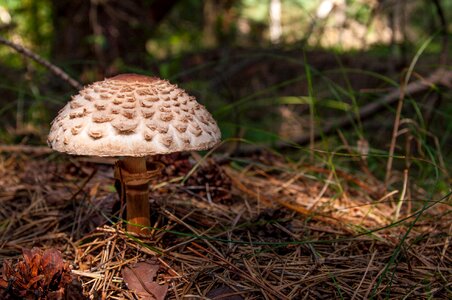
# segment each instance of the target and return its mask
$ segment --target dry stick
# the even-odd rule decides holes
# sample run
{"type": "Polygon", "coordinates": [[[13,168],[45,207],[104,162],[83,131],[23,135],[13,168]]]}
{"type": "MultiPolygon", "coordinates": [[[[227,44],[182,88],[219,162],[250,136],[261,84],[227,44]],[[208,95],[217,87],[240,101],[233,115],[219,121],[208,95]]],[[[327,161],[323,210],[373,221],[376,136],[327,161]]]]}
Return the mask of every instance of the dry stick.
{"type": "Polygon", "coordinates": [[[404,171],[404,179],[402,191],[400,195],[400,197],[397,203],[396,208],[394,220],[394,222],[397,222],[399,218],[400,214],[400,212],[403,202],[405,202],[409,177],[408,175],[409,175],[408,169],[407,167],[404,171]]]}
{"type": "MultiPolygon", "coordinates": [[[[47,146],[37,146],[18,144],[20,145],[14,145],[0,144],[0,153],[4,152],[7,153],[24,153],[38,156],[43,155],[47,155],[52,153],[56,153],[55,151],[47,146]]],[[[117,160],[116,158],[104,157],[78,157],[76,161],[80,162],[100,164],[111,166],[114,165],[117,160]]]]}
{"type": "Polygon", "coordinates": [[[363,283],[370,268],[374,259],[376,254],[377,254],[377,251],[374,251],[370,259],[366,269],[358,286],[355,290],[355,291],[351,299],[352,300],[354,300],[358,293],[363,283]]]}
{"type": "MultiPolygon", "coordinates": [[[[452,88],[452,71],[439,68],[431,75],[425,79],[412,82],[407,85],[405,89],[405,94],[416,94],[427,90],[435,85],[441,84],[452,88]]],[[[396,88],[391,92],[380,98],[364,106],[359,110],[358,117],[362,120],[371,117],[382,109],[384,106],[392,104],[400,98],[401,88],[396,88]]],[[[322,130],[315,132],[315,139],[317,140],[321,138],[322,134],[326,135],[336,131],[337,128],[345,127],[350,125],[354,119],[349,116],[345,116],[332,123],[328,124],[322,130]]],[[[271,145],[275,148],[282,149],[307,144],[310,140],[310,134],[302,135],[290,141],[279,141],[271,145]]],[[[261,150],[263,145],[243,145],[235,154],[244,154],[253,153],[261,150]]]]}
{"type": "Polygon", "coordinates": [[[395,147],[397,139],[400,123],[401,113],[403,108],[404,100],[406,93],[406,82],[404,81],[401,85],[399,99],[396,111],[393,129],[390,146],[387,164],[386,171],[385,182],[385,184],[387,187],[391,174],[393,160],[393,156],[395,151],[395,147]]]}
{"type": "MultiPolygon", "coordinates": [[[[404,102],[405,97],[407,93],[406,88],[413,72],[415,66],[419,58],[419,54],[416,54],[409,66],[406,74],[405,75],[401,84],[399,99],[395,116],[394,125],[391,140],[387,163],[385,181],[385,185],[388,186],[390,177],[392,169],[393,158],[399,130],[401,114],[403,108],[404,102]]],[[[425,49],[428,43],[424,43],[424,45],[420,48],[418,53],[422,53],[425,49]]]]}
{"type": "MultiPolygon", "coordinates": [[[[56,153],[55,151],[47,146],[37,146],[20,144],[16,145],[0,144],[0,153],[4,152],[9,153],[24,153],[34,155],[47,155],[52,153],[56,153]]],[[[104,157],[78,157],[76,161],[83,162],[108,165],[114,165],[117,160],[116,158],[104,157]]]]}
{"type": "MultiPolygon", "coordinates": [[[[311,163],[315,162],[314,161],[315,135],[315,104],[313,98],[312,84],[311,80],[310,71],[310,67],[305,62],[305,69],[306,77],[308,81],[308,91],[310,99],[309,108],[309,141],[310,155],[311,163]]],[[[306,58],[304,54],[304,59],[306,62],[306,58]]]]}
{"type": "Polygon", "coordinates": [[[68,83],[73,87],[79,90],[83,87],[78,81],[74,79],[61,69],[30,50],[22,46],[12,42],[0,36],[0,44],[3,44],[13,49],[19,53],[31,59],[40,64],[68,83]]]}
{"type": "Polygon", "coordinates": [[[53,150],[48,147],[44,146],[40,146],[20,145],[10,145],[0,144],[0,154],[1,152],[22,153],[27,153],[31,154],[42,155],[49,154],[53,152],[53,150]]]}

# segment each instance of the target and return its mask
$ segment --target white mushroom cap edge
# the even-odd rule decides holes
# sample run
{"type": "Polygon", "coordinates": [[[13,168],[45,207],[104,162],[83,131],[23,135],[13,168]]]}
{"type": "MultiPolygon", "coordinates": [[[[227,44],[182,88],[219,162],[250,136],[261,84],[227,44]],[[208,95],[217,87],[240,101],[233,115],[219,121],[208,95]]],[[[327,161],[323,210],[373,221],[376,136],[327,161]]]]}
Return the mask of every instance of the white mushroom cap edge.
{"type": "Polygon", "coordinates": [[[59,113],[52,124],[48,138],[48,143],[51,148],[57,151],[77,155],[104,156],[131,156],[138,157],[184,151],[205,150],[211,148],[221,141],[221,133],[215,121],[205,107],[197,102],[194,97],[190,96],[183,90],[165,80],[154,77],[132,74],[122,74],[87,86],[78,93],[59,113]]]}

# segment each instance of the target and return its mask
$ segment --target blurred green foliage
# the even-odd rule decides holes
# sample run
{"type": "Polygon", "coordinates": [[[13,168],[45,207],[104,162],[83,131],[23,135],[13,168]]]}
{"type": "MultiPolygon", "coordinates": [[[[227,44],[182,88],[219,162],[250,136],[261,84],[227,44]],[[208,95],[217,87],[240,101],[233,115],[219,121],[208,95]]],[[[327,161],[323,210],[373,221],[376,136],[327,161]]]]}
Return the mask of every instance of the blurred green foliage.
{"type": "MultiPolygon", "coordinates": [[[[325,19],[315,17],[321,0],[282,0],[282,42],[272,46],[268,37],[270,1],[250,0],[236,0],[217,14],[212,25],[217,45],[206,45],[206,21],[204,1],[186,0],[178,2],[146,39],[145,54],[137,64],[127,64],[122,57],[117,57],[112,65],[115,72],[152,73],[178,83],[200,99],[214,115],[219,122],[224,138],[239,137],[254,143],[273,143],[292,139],[291,135],[283,136],[283,124],[287,123],[304,134],[309,126],[309,111],[314,112],[314,125],[320,127],[337,116],[354,117],[358,109],[399,85],[400,77],[418,49],[428,37],[434,37],[421,56],[423,70],[436,66],[442,42],[439,32],[440,25],[436,10],[430,1],[405,1],[410,8],[406,25],[407,39],[394,41],[382,40],[362,47],[348,48],[339,42],[328,46],[328,55],[324,55],[325,49],[321,49],[319,40],[326,31],[331,29],[339,36],[351,28],[368,28],[366,34],[380,34],[370,18],[378,18],[387,29],[390,16],[394,11],[392,6],[383,6],[377,13],[372,5],[377,1],[345,0],[345,25],[335,24],[335,15],[325,19]],[[366,63],[360,70],[348,66],[363,57],[366,63]],[[303,59],[303,50],[312,53],[311,59],[303,59]],[[396,59],[404,60],[405,65],[395,66],[396,59]],[[324,57],[337,57],[327,63],[324,57]],[[228,75],[235,68],[239,69],[236,74],[228,75]],[[369,93],[365,88],[376,89],[369,93]]],[[[30,125],[43,131],[40,143],[45,141],[45,131],[56,110],[66,102],[73,91],[50,80],[40,65],[25,63],[23,57],[0,45],[0,63],[13,73],[0,84],[1,102],[0,115],[7,126],[0,127],[0,141],[5,142],[19,142],[10,133],[14,127],[30,125]]],[[[54,40],[52,0],[0,0],[0,4],[11,17],[11,29],[0,31],[1,35],[27,47],[51,61],[52,47],[58,47],[54,40]]],[[[452,156],[448,147],[452,133],[452,106],[443,103],[441,111],[435,111],[436,123],[430,124],[423,118],[427,98],[421,103],[416,99],[409,98],[402,117],[420,125],[408,127],[429,163],[419,160],[414,164],[424,179],[438,169],[437,160],[443,152],[446,165],[450,165],[452,156]],[[438,137],[437,143],[431,140],[433,135],[438,137]]],[[[389,105],[386,110],[391,114],[376,119],[378,126],[363,128],[359,121],[342,132],[355,150],[356,141],[363,139],[370,140],[369,168],[381,178],[395,109],[389,105]]],[[[87,82],[99,79],[98,62],[93,57],[82,61],[63,61],[60,66],[67,69],[70,64],[83,65],[83,74],[73,74],[87,82]]],[[[332,152],[343,148],[343,141],[337,138],[324,137],[318,144],[328,154],[317,154],[323,161],[329,161],[332,152]]],[[[103,36],[90,33],[80,45],[98,46],[105,51],[109,50],[108,40],[103,36]]],[[[356,156],[339,156],[343,164],[355,165],[356,156]]],[[[443,0],[443,10],[450,19],[452,0],[443,0]]],[[[430,96],[448,99],[450,91],[432,91],[430,96]]],[[[405,149],[401,146],[396,154],[403,156],[405,149]]],[[[299,151],[308,152],[308,147],[300,147],[299,151]]],[[[403,165],[405,161],[401,159],[396,162],[403,165]]],[[[132,26],[141,26],[131,21],[132,26]]]]}
{"type": "MultiPolygon", "coordinates": [[[[203,13],[204,1],[192,0],[185,0],[178,3],[149,39],[146,48],[152,60],[176,56],[182,53],[199,51],[204,48],[203,43],[203,32],[204,20],[203,13]]],[[[6,36],[23,44],[40,54],[46,57],[50,55],[53,42],[52,4],[50,0],[1,0],[0,5],[9,13],[14,30],[6,31],[6,36]]],[[[221,24],[224,20],[219,20],[215,29],[217,35],[222,36],[224,30],[233,30],[227,35],[234,40],[227,40],[232,45],[244,45],[249,46],[250,42],[259,44],[268,39],[267,30],[269,19],[269,1],[248,0],[231,1],[230,15],[235,19],[227,28],[221,24]]],[[[316,11],[323,0],[284,0],[282,4],[282,14],[283,42],[294,43],[306,40],[306,34],[318,34],[315,30],[311,32],[313,26],[321,31],[323,26],[328,25],[324,21],[316,20],[316,11]]],[[[406,5],[410,7],[407,22],[407,29],[412,38],[403,42],[412,43],[438,31],[438,20],[435,8],[430,1],[406,1],[406,5]]],[[[355,21],[372,31],[372,20],[383,15],[386,19],[394,9],[394,2],[382,2],[382,8],[375,12],[374,1],[348,0],[344,1],[347,19],[355,21]]],[[[18,65],[22,62],[17,57],[9,55],[9,51],[1,47],[0,56],[5,64],[18,65]]],[[[93,43],[106,44],[105,38],[93,35],[87,38],[93,43]]],[[[452,0],[441,1],[445,12],[452,11],[452,0]]],[[[387,47],[374,48],[385,52],[387,47]]],[[[221,12],[218,18],[224,18],[221,12]]],[[[334,7],[331,14],[338,9],[334,7]]]]}
{"type": "MultiPolygon", "coordinates": [[[[0,0],[0,7],[4,7],[6,13],[10,16],[10,24],[3,24],[0,21],[0,25],[11,25],[14,29],[6,31],[5,36],[10,39],[25,46],[42,55],[48,57],[50,53],[52,45],[52,36],[53,30],[51,5],[49,0],[0,0]]],[[[2,63],[14,67],[18,67],[22,65],[22,58],[16,55],[12,55],[11,50],[4,47],[0,47],[0,59],[2,63]]]]}

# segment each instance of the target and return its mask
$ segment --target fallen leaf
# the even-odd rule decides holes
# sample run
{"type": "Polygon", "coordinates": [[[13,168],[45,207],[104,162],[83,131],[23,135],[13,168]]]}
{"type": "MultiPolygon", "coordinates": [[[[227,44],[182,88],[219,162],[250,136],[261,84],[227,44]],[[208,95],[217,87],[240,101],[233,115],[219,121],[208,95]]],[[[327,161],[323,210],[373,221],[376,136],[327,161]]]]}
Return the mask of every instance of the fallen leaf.
{"type": "Polygon", "coordinates": [[[129,290],[134,291],[141,300],[164,300],[167,293],[168,288],[168,284],[161,285],[155,282],[157,273],[160,267],[160,265],[157,261],[153,260],[149,260],[144,262],[140,262],[132,266],[127,266],[122,269],[122,275],[125,282],[129,290]]]}

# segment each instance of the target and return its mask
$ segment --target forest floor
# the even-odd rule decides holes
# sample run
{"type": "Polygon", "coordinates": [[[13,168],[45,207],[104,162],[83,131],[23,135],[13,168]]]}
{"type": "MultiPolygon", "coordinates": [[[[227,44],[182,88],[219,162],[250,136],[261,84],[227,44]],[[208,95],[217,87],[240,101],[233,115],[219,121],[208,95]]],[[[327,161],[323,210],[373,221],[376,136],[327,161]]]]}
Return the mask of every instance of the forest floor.
{"type": "MultiPolygon", "coordinates": [[[[18,266],[24,248],[57,249],[67,263],[60,269],[73,275],[62,287],[74,300],[84,296],[93,299],[136,299],[132,288],[144,299],[247,299],[452,299],[452,248],[450,241],[452,232],[451,195],[431,195],[409,180],[406,174],[394,171],[393,176],[404,183],[401,189],[387,190],[384,183],[375,178],[362,160],[357,160],[355,171],[310,160],[292,161],[277,155],[263,152],[243,158],[226,157],[202,159],[197,155],[176,155],[160,158],[167,166],[161,177],[152,182],[152,232],[150,236],[131,235],[123,230],[124,226],[112,213],[119,196],[115,193],[112,162],[58,155],[47,151],[26,153],[18,150],[0,155],[0,260],[16,277],[25,276],[18,266]]],[[[37,287],[40,277],[27,285],[29,299],[51,288],[53,278],[44,286],[37,287]]],[[[3,294],[20,289],[16,282],[3,282],[3,294]]],[[[25,260],[42,252],[24,253],[25,260]]],[[[32,269],[35,262],[28,261],[28,267],[32,269]]]]}
{"type": "Polygon", "coordinates": [[[4,124],[13,124],[1,131],[0,158],[0,267],[0,299],[58,299],[74,299],[443,299],[452,299],[452,213],[451,180],[447,168],[450,161],[450,149],[441,154],[450,140],[450,107],[445,100],[450,90],[438,88],[441,80],[431,82],[430,58],[416,74],[404,90],[394,78],[402,65],[393,60],[351,53],[339,58],[326,52],[315,51],[306,55],[253,50],[226,55],[218,50],[206,57],[196,54],[181,63],[182,73],[174,79],[200,94],[216,111],[225,136],[237,137],[226,141],[223,148],[204,158],[195,153],[151,158],[166,164],[162,174],[151,182],[151,235],[128,234],[117,210],[121,205],[114,186],[114,160],[60,155],[41,145],[45,142],[47,121],[64,103],[63,91],[53,91],[51,86],[39,97],[32,94],[19,99],[16,92],[24,90],[19,74],[13,74],[1,91],[5,109],[0,113],[4,124]],[[408,92],[413,81],[416,89],[422,82],[421,102],[408,97],[403,113],[394,114],[393,104],[400,100],[400,91],[408,92]],[[390,101],[382,101],[376,111],[357,121],[365,123],[357,130],[352,115],[384,98],[392,94],[390,101]],[[327,102],[318,101],[318,124],[312,123],[309,98],[296,95],[311,95],[311,89],[327,102]],[[395,114],[401,121],[395,155],[387,153],[395,114]],[[299,140],[314,127],[319,140],[305,148],[299,140]],[[31,132],[19,133],[17,129],[27,129],[24,111],[39,117],[31,132]],[[388,157],[395,158],[392,171],[385,183],[382,179],[388,157]],[[277,146],[280,141],[285,153],[267,150],[266,146],[277,146]],[[361,151],[359,142],[367,142],[369,152],[361,151]],[[27,101],[22,117],[14,108],[23,105],[27,101]],[[334,126],[339,119],[348,121],[334,126]],[[424,113],[426,118],[412,117],[424,113]],[[361,103],[351,103],[359,97],[361,103]]]}

